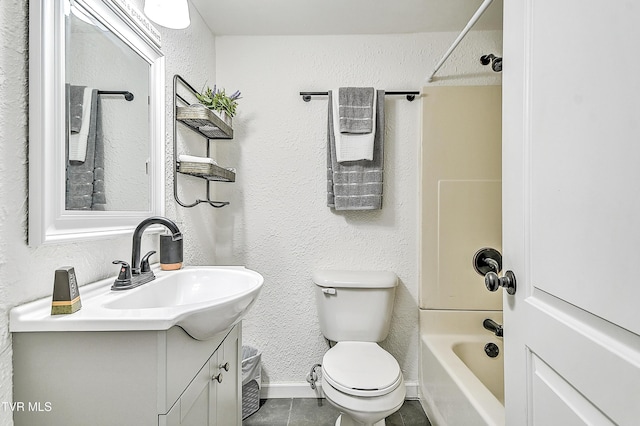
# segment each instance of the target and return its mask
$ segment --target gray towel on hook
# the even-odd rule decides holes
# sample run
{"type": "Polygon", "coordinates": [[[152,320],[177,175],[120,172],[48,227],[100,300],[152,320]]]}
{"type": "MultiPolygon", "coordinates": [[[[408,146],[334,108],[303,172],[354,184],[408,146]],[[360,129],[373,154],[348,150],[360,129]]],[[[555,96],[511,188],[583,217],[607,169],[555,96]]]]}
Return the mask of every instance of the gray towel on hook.
{"type": "Polygon", "coordinates": [[[382,209],[383,170],[384,166],[384,90],[379,90],[377,94],[376,130],[374,144],[374,157],[372,161],[363,160],[338,163],[335,151],[335,131],[333,123],[332,91],[328,91],[328,106],[327,157],[327,205],[336,210],[367,210],[382,209]]]}
{"type": "Polygon", "coordinates": [[[370,87],[342,87],[338,89],[338,98],[340,133],[363,134],[371,133],[373,128],[373,114],[374,88],[370,87]]]}

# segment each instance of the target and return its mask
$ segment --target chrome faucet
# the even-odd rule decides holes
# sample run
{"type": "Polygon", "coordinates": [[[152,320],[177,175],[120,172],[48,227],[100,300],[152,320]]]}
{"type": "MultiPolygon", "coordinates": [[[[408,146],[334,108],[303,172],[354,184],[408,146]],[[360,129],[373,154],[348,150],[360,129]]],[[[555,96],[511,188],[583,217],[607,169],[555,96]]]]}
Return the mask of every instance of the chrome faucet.
{"type": "Polygon", "coordinates": [[[117,264],[121,264],[120,274],[110,289],[115,290],[123,290],[133,288],[139,286],[155,279],[155,277],[149,265],[149,257],[155,253],[155,251],[149,251],[141,260],[141,252],[140,254],[142,234],[149,225],[159,224],[164,226],[172,233],[171,237],[173,241],[182,240],[182,235],[176,224],[172,221],[164,217],[154,216],[143,220],[136,228],[133,234],[132,249],[132,255],[131,266],[123,261],[117,260],[112,263],[117,264]]]}
{"type": "Polygon", "coordinates": [[[163,217],[156,216],[145,219],[138,225],[133,234],[132,251],[132,261],[131,266],[133,275],[137,275],[141,273],[140,250],[142,234],[147,227],[154,224],[160,224],[166,226],[172,234],[172,241],[182,240],[182,235],[176,224],[172,221],[163,217]]]}
{"type": "Polygon", "coordinates": [[[494,321],[490,319],[485,319],[483,322],[483,327],[488,330],[492,332],[498,337],[503,337],[503,326],[494,321]]]}

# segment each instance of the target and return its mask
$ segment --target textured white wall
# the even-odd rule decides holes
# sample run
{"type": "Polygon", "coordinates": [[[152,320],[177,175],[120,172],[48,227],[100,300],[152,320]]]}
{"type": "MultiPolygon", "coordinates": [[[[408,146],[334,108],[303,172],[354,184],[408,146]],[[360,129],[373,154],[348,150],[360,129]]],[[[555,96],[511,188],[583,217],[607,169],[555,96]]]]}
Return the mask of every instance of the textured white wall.
{"type": "MultiPolygon", "coordinates": [[[[400,361],[406,380],[416,382],[418,378],[418,194],[421,121],[420,101],[409,103],[402,97],[386,97],[385,183],[383,210],[367,212],[335,212],[326,207],[326,152],[327,100],[321,96],[305,104],[299,95],[299,91],[323,91],[340,86],[372,86],[389,90],[420,90],[435,64],[458,34],[452,33],[370,36],[289,36],[255,37],[229,36],[216,38],[217,83],[231,90],[240,89],[243,94],[235,124],[235,141],[218,144],[220,157],[238,169],[237,183],[221,189],[220,193],[232,202],[217,222],[217,255],[220,263],[244,264],[262,273],[266,280],[260,298],[244,323],[243,340],[263,351],[264,381],[270,383],[303,382],[312,364],[320,362],[327,347],[318,326],[311,274],[315,268],[384,269],[396,272],[400,279],[390,337],[382,344],[400,361]]],[[[433,84],[467,85],[498,84],[501,77],[478,63],[482,53],[501,53],[501,32],[477,32],[469,35],[454,53],[438,75],[443,77],[433,84]]]]}
{"type": "MultiPolygon", "coordinates": [[[[165,55],[167,115],[166,126],[166,216],[176,221],[182,231],[184,239],[184,260],[186,265],[215,265],[215,244],[218,237],[214,233],[215,224],[217,219],[217,210],[207,205],[202,205],[192,208],[182,208],[174,201],[173,190],[173,80],[174,74],[179,74],[193,86],[196,90],[200,90],[205,83],[213,84],[215,80],[215,39],[195,8],[190,6],[191,24],[186,30],[171,30],[160,27],[163,45],[162,49],[165,55]]],[[[178,153],[187,153],[204,156],[206,152],[206,140],[179,124],[177,129],[178,133],[178,153]]],[[[183,202],[192,203],[197,198],[205,198],[205,180],[182,175],[178,179],[179,194],[183,202]]],[[[185,96],[185,91],[180,89],[179,93],[185,96]]],[[[142,0],[138,0],[142,11],[142,0]]]]}
{"type": "MultiPolygon", "coordinates": [[[[26,0],[1,0],[0,5],[0,106],[0,227],[0,402],[12,400],[12,361],[11,340],[8,328],[8,312],[14,306],[51,294],[54,270],[61,265],[74,265],[80,285],[114,275],[116,271],[110,262],[115,259],[129,259],[131,254],[131,240],[129,236],[90,242],[71,243],[35,248],[28,247],[26,241],[27,230],[28,164],[28,124],[27,120],[28,100],[28,58],[28,8],[26,0]]],[[[214,38],[193,7],[191,11],[192,24],[187,31],[161,30],[167,70],[167,217],[177,220],[185,235],[185,262],[192,264],[212,264],[214,260],[213,221],[215,217],[211,208],[175,209],[170,185],[172,181],[171,172],[171,78],[176,71],[195,81],[212,81],[215,77],[215,49],[214,38]]],[[[12,425],[12,415],[0,407],[0,425],[12,425]]],[[[152,238],[146,238],[144,250],[156,247],[152,238]]],[[[142,0],[137,0],[138,7],[142,9],[142,0]]]]}

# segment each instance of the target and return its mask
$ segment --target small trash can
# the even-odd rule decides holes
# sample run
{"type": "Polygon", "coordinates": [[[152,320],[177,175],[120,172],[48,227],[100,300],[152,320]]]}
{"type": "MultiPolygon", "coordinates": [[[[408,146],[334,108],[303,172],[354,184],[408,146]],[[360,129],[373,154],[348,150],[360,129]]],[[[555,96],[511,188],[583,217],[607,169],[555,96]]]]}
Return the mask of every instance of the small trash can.
{"type": "Polygon", "coordinates": [[[250,346],[242,346],[242,420],[255,413],[259,409],[260,399],[261,375],[261,354],[257,349],[250,346]]]}

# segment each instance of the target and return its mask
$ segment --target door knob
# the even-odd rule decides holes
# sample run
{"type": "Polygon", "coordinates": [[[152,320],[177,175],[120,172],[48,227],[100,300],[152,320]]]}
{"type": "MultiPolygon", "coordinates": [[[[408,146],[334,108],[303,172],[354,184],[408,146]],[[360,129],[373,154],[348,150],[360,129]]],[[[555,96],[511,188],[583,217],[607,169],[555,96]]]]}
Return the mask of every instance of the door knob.
{"type": "Polygon", "coordinates": [[[504,277],[500,277],[494,272],[488,272],[485,276],[485,285],[488,290],[494,292],[500,287],[504,287],[509,295],[514,295],[516,292],[516,279],[515,274],[509,270],[505,272],[504,277]]]}

